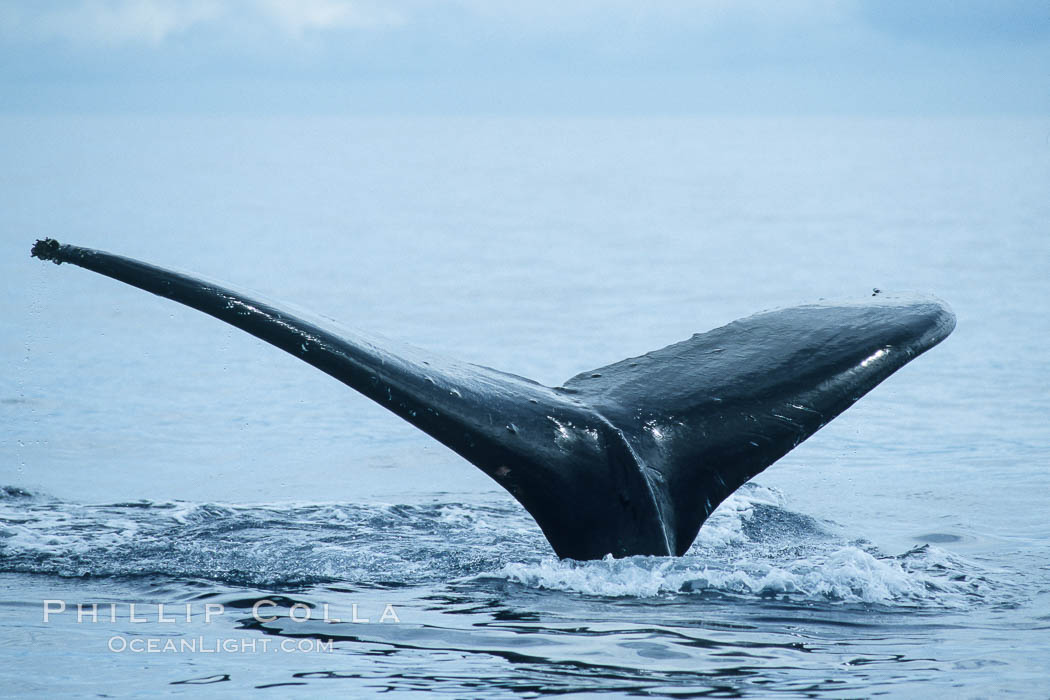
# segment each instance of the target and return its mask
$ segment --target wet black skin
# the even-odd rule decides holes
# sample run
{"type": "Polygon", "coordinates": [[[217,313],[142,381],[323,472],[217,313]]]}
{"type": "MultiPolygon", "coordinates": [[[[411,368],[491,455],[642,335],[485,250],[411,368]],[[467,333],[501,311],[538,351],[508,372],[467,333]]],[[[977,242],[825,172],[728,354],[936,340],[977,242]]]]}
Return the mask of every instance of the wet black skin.
{"type": "Polygon", "coordinates": [[[532,514],[559,557],[584,560],[611,555],[683,555],[714,508],[736,489],[795,447],[906,363],[945,338],[955,326],[954,314],[936,298],[876,296],[858,302],[808,305],[756,314],[659,350],[578,375],[554,388],[496,370],[436,356],[414,348],[329,329],[216,284],[124,257],[46,239],[33,245],[32,256],[57,263],[72,263],[202,311],[239,328],[307,362],[377,402],[463,456],[507,490],[532,514]]]}

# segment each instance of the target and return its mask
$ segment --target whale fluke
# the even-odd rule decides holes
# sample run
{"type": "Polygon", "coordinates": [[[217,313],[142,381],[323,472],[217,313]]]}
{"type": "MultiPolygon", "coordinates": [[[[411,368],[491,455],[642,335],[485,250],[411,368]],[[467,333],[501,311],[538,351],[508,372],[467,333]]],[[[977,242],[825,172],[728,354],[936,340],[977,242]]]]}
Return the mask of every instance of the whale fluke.
{"type": "Polygon", "coordinates": [[[954,314],[934,298],[879,296],[849,303],[824,303],[759,313],[655,351],[580,374],[553,388],[498,370],[444,358],[407,346],[331,329],[223,286],[118,255],[43,239],[32,246],[33,257],[75,264],[208,313],[288,352],[359,391],[460,454],[511,493],[535,519],[559,557],[581,559],[636,555],[684,555],[707,516],[732,492],[799,444],[903,365],[945,338],[955,326],[954,314]]]}

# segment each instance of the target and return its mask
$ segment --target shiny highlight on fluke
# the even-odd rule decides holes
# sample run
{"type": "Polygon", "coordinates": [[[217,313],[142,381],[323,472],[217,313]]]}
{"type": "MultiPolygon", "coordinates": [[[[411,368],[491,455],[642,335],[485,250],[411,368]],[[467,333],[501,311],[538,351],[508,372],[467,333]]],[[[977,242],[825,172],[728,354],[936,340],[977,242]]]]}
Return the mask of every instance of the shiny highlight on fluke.
{"type": "Polygon", "coordinates": [[[611,555],[682,555],[689,549],[704,521],[727,496],[829,422],[899,368],[950,335],[956,322],[946,304],[933,297],[880,294],[857,301],[813,304],[758,313],[647,354],[576,375],[558,387],[548,387],[522,377],[436,355],[405,345],[325,328],[224,286],[106,252],[61,243],[51,238],[36,241],[31,254],[43,260],[77,265],[196,309],[235,326],[307,362],[368,397],[460,454],[511,493],[533,515],[558,557],[585,560],[611,555]]]}

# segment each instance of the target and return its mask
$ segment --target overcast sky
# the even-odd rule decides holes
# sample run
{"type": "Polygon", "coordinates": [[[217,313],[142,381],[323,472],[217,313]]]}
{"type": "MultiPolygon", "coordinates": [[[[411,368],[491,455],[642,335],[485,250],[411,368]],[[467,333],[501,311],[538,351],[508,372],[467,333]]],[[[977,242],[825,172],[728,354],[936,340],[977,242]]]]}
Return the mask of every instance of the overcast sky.
{"type": "Polygon", "coordinates": [[[0,0],[0,111],[31,111],[329,113],[677,114],[681,113],[1024,114],[1050,114],[1050,0],[609,0],[50,0],[46,2],[0,0]]]}

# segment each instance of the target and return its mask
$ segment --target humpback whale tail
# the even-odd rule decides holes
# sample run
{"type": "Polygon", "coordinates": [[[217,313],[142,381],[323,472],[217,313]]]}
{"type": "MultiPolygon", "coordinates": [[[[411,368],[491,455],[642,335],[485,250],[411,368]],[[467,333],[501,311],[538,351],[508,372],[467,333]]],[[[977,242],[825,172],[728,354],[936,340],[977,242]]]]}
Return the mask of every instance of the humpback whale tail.
{"type": "Polygon", "coordinates": [[[612,555],[683,555],[714,508],[741,485],[791,450],[903,365],[945,338],[956,325],[953,313],[937,299],[881,296],[854,303],[808,305],[756,314],[645,355],[579,374],[556,388],[492,369],[436,356],[416,349],[331,330],[222,286],[125,257],[44,239],[32,246],[33,257],[75,264],[194,308],[248,332],[314,366],[365,395],[459,453],[510,492],[536,520],[558,556],[583,560],[612,555]]]}

